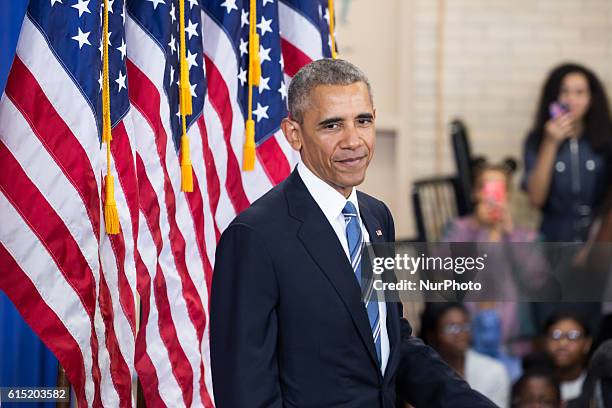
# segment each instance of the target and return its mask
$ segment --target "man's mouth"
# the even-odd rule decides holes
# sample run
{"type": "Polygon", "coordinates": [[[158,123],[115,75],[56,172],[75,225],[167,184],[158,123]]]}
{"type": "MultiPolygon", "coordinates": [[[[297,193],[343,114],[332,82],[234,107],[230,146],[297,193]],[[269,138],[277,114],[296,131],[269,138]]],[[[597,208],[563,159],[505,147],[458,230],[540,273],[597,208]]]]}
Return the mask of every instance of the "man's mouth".
{"type": "Polygon", "coordinates": [[[368,156],[364,155],[363,156],[353,157],[340,160],[334,160],[338,163],[340,163],[346,165],[352,165],[360,163],[360,162],[368,156]]]}

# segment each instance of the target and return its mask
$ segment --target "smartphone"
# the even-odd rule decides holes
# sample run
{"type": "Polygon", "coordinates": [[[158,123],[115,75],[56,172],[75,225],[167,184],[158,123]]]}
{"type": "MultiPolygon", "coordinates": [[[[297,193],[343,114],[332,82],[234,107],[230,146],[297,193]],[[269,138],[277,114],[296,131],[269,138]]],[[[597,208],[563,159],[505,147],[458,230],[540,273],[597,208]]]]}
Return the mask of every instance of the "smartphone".
{"type": "Polygon", "coordinates": [[[482,196],[489,209],[489,213],[493,221],[500,221],[503,216],[503,212],[502,208],[507,202],[507,194],[505,182],[502,180],[491,180],[485,182],[482,189],[482,196]]]}
{"type": "Polygon", "coordinates": [[[560,102],[554,102],[550,104],[549,108],[550,118],[555,119],[565,113],[569,112],[569,108],[567,105],[560,102]]]}

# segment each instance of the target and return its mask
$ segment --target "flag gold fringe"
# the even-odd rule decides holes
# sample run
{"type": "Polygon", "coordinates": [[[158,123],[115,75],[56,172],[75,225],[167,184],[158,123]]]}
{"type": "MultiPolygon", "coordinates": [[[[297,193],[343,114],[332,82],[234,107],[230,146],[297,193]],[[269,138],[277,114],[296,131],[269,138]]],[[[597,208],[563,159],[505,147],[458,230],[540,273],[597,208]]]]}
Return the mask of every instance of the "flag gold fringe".
{"type": "Polygon", "coordinates": [[[108,42],[109,9],[108,0],[104,0],[104,10],[103,33],[102,44],[103,42],[103,87],[102,91],[103,105],[103,118],[102,141],[106,144],[107,174],[105,177],[105,201],[104,208],[105,230],[108,235],[114,235],[120,233],[120,227],[117,206],[114,191],[114,178],[111,173],[111,149],[110,145],[112,138],[110,111],[110,96],[109,73],[108,42]]]}
{"type": "Polygon", "coordinates": [[[189,79],[189,68],[186,56],[185,11],[185,0],[179,0],[179,16],[180,20],[179,24],[180,46],[180,84],[179,89],[180,109],[182,125],[181,150],[181,190],[184,192],[193,192],[193,179],[192,164],[190,158],[190,143],[187,135],[186,120],[186,115],[191,115],[193,111],[191,89],[189,79]]]}

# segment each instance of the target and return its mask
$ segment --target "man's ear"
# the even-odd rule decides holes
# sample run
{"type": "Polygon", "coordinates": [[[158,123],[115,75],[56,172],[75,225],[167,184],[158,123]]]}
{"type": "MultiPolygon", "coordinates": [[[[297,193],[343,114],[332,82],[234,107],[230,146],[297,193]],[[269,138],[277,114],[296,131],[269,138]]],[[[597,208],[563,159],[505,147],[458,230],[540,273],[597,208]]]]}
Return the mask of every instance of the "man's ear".
{"type": "Polygon", "coordinates": [[[298,123],[288,118],[284,118],[281,123],[281,128],[288,142],[294,150],[299,151],[301,150],[302,144],[300,134],[300,128],[298,123]]]}

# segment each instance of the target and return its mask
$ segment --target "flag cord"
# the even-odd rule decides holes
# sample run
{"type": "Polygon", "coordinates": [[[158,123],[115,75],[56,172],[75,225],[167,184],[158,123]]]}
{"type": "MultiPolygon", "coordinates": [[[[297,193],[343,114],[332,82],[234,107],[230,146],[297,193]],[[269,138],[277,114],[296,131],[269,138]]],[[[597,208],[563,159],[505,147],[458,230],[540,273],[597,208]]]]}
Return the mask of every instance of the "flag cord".
{"type": "Polygon", "coordinates": [[[118,212],[114,192],[114,178],[111,173],[111,149],[110,144],[112,139],[110,111],[110,88],[109,81],[108,34],[109,30],[108,25],[109,13],[108,0],[104,0],[104,11],[102,40],[103,48],[103,87],[102,91],[103,107],[103,117],[102,140],[106,145],[107,171],[105,178],[105,203],[104,207],[105,229],[107,234],[112,235],[119,233],[119,225],[118,212]]]}
{"type": "Polygon", "coordinates": [[[191,89],[189,79],[189,69],[188,62],[186,58],[185,17],[185,0],[179,0],[179,9],[180,62],[180,84],[179,88],[180,110],[182,126],[181,147],[181,190],[184,192],[193,192],[193,179],[192,164],[190,158],[190,146],[189,139],[187,135],[186,116],[192,114],[192,100],[191,89]]]}
{"type": "Polygon", "coordinates": [[[331,54],[333,59],[337,58],[336,46],[335,41],[335,23],[334,4],[334,0],[328,0],[329,18],[330,19],[329,24],[330,35],[331,43],[330,48],[331,46],[331,54]]]}
{"type": "Polygon", "coordinates": [[[261,72],[261,68],[259,52],[259,48],[260,40],[256,30],[256,0],[250,1],[249,28],[249,56],[248,79],[248,107],[247,120],[245,126],[245,142],[243,148],[243,171],[251,171],[254,169],[255,155],[255,124],[253,118],[253,87],[260,85],[261,72]]]}

